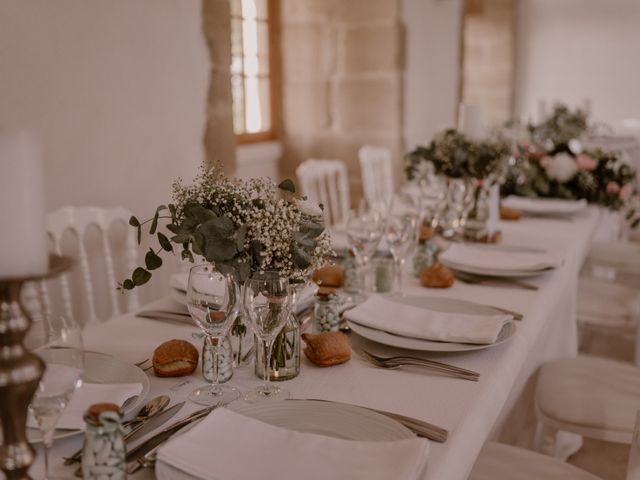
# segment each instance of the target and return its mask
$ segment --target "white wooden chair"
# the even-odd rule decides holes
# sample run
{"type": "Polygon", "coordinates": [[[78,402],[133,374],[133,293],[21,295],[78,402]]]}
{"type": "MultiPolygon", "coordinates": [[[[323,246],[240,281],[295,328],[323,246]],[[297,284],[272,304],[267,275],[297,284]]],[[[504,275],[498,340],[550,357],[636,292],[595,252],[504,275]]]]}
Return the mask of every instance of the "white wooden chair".
{"type": "MultiPolygon", "coordinates": [[[[97,295],[109,296],[110,315],[117,315],[123,313],[121,305],[121,293],[117,291],[116,260],[123,261],[128,274],[135,268],[137,260],[137,249],[134,230],[127,225],[131,214],[125,208],[72,207],[64,207],[49,214],[47,218],[47,227],[54,254],[63,254],[63,236],[68,232],[73,234],[77,241],[77,256],[74,260],[81,274],[80,289],[72,292],[71,281],[71,273],[62,274],[59,279],[64,315],[74,320],[74,312],[79,310],[79,305],[85,306],[86,317],[80,320],[75,319],[81,325],[100,321],[95,304],[97,295]],[[94,272],[91,267],[86,244],[85,244],[87,232],[90,228],[97,228],[99,233],[102,259],[100,263],[104,262],[104,272],[94,272]],[[124,258],[114,259],[109,237],[109,229],[117,222],[123,222],[126,228],[125,251],[124,258]],[[104,281],[100,282],[100,291],[96,289],[97,278],[104,281]]],[[[45,319],[52,314],[52,304],[48,282],[39,282],[38,287],[45,319]]],[[[135,289],[126,293],[123,299],[126,311],[139,306],[138,293],[135,289]]]]}
{"type": "Polygon", "coordinates": [[[346,222],[350,203],[350,194],[346,167],[344,162],[338,160],[316,159],[309,159],[298,166],[296,173],[302,193],[311,201],[323,205],[326,225],[329,227],[342,225],[346,222]]]}
{"type": "Polygon", "coordinates": [[[619,443],[630,444],[632,440],[634,420],[638,409],[640,396],[640,369],[632,364],[598,357],[586,356],[579,356],[550,362],[541,367],[536,387],[535,400],[536,416],[541,425],[536,445],[537,450],[550,456],[558,456],[556,450],[556,438],[559,431],[571,433],[594,439],[619,443]]]}
{"type": "Polygon", "coordinates": [[[358,150],[364,196],[371,206],[381,201],[388,203],[392,200],[394,193],[394,184],[391,152],[386,148],[364,145],[358,150]]]}

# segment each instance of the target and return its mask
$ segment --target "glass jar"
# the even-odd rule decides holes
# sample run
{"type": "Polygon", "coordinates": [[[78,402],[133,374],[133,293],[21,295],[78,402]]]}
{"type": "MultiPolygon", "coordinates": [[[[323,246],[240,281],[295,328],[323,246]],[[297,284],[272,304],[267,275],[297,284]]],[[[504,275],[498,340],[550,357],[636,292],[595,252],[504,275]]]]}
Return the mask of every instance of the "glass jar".
{"type": "Polygon", "coordinates": [[[344,284],[343,288],[346,293],[359,293],[365,290],[365,278],[363,269],[351,251],[350,251],[344,261],[344,284]]]}
{"type": "Polygon", "coordinates": [[[386,293],[391,292],[394,288],[396,273],[396,266],[392,258],[385,257],[373,259],[373,267],[375,282],[375,292],[380,293],[386,293]]]}
{"type": "MultiPolygon", "coordinates": [[[[219,347],[218,352],[217,372],[218,376],[218,383],[223,383],[228,381],[233,375],[233,353],[228,335],[219,347]]],[[[211,344],[209,339],[205,337],[203,341],[202,354],[202,374],[205,380],[210,383],[214,383],[216,372],[214,361],[214,353],[215,343],[211,344]]],[[[213,339],[211,342],[216,342],[213,339]]]]}
{"type": "Polygon", "coordinates": [[[444,195],[436,209],[434,217],[434,221],[437,231],[445,238],[450,239],[455,237],[462,233],[466,220],[466,214],[468,210],[469,194],[469,180],[461,178],[445,178],[444,183],[444,195]]]}
{"type": "Polygon", "coordinates": [[[489,199],[489,182],[478,178],[471,187],[470,203],[464,224],[463,235],[468,240],[479,241],[488,237],[488,224],[490,216],[489,199]]]}
{"type": "Polygon", "coordinates": [[[126,479],[126,454],[121,413],[117,405],[109,404],[99,404],[101,411],[96,411],[97,405],[92,407],[85,413],[84,418],[86,424],[84,445],[81,463],[82,472],[84,480],[94,480],[106,478],[115,479],[126,479]]]}
{"type": "Polygon", "coordinates": [[[241,308],[239,314],[230,330],[229,339],[232,355],[233,367],[236,368],[241,365],[249,364],[251,360],[251,355],[248,355],[254,344],[254,341],[250,326],[248,319],[241,308]]]}
{"type": "MultiPolygon", "coordinates": [[[[300,363],[301,345],[300,326],[294,315],[290,313],[289,318],[283,328],[274,341],[272,348],[271,363],[269,370],[269,377],[271,381],[283,381],[295,378],[300,373],[300,363]]],[[[259,338],[255,337],[256,352],[255,365],[255,375],[262,379],[264,378],[266,359],[266,348],[264,343],[259,338]]]]}
{"type": "Polygon", "coordinates": [[[334,331],[338,331],[340,322],[340,315],[339,311],[340,303],[339,298],[334,292],[319,291],[316,295],[314,306],[314,315],[312,325],[312,331],[316,333],[334,331]]]}

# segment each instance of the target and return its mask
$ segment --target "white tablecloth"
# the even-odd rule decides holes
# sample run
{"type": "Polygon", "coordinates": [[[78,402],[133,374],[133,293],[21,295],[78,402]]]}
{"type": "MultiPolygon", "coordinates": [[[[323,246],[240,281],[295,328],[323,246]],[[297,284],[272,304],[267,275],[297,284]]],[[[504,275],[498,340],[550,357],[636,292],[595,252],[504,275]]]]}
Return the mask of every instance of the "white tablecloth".
{"type": "MultiPolygon", "coordinates": [[[[392,411],[429,421],[449,430],[449,438],[445,444],[432,443],[425,480],[465,480],[480,449],[487,438],[499,434],[529,379],[541,364],[555,358],[575,355],[577,348],[577,333],[575,321],[577,274],[601,215],[598,210],[591,208],[571,220],[530,218],[500,224],[504,244],[522,244],[548,248],[565,254],[565,264],[556,270],[529,281],[540,286],[538,291],[464,284],[459,282],[447,290],[428,290],[420,287],[417,279],[408,276],[405,281],[406,293],[457,298],[508,308],[525,314],[510,342],[490,349],[466,353],[424,355],[481,372],[479,383],[455,379],[413,370],[382,370],[373,367],[355,355],[349,363],[329,368],[316,368],[303,356],[300,376],[284,385],[296,398],[325,398],[392,411]]],[[[151,356],[154,348],[165,339],[178,338],[190,340],[195,328],[136,317],[127,314],[86,330],[85,348],[110,353],[128,362],[138,362],[151,356]]],[[[185,398],[191,390],[202,383],[198,370],[194,376],[182,378],[151,378],[151,396],[167,392],[175,403],[185,398]]],[[[61,457],[80,447],[82,436],[57,442],[52,453],[54,473],[70,477],[70,469],[61,466],[61,457]]],[[[231,382],[243,391],[259,384],[251,368],[236,370],[231,382]]],[[[352,333],[349,341],[379,352],[391,350],[365,340],[352,333]]],[[[34,475],[39,477],[42,466],[41,457],[34,469],[34,475]]],[[[152,471],[146,471],[133,478],[153,478],[152,471]]],[[[184,414],[197,408],[187,403],[184,414]]]]}

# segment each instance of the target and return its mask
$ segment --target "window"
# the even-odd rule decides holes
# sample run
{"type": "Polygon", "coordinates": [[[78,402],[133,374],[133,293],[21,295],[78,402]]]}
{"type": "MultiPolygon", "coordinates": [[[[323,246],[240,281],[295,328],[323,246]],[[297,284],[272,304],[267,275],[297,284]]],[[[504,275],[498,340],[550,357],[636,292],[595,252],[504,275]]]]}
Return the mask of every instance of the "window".
{"type": "Polygon", "coordinates": [[[275,137],[276,129],[276,109],[274,100],[276,91],[276,55],[277,51],[275,38],[276,20],[276,0],[231,0],[231,40],[232,52],[231,75],[233,103],[233,118],[234,130],[240,143],[268,140],[275,137]]]}

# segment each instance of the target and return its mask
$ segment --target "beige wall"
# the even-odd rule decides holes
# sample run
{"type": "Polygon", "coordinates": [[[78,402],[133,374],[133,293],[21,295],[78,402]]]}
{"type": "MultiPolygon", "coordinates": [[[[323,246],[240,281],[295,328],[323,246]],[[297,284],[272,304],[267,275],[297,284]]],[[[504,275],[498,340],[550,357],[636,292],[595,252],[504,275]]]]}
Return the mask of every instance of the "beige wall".
{"type": "Polygon", "coordinates": [[[281,18],[283,114],[283,140],[284,156],[281,168],[283,176],[294,176],[296,165],[309,158],[335,158],[347,162],[353,200],[362,192],[357,152],[360,146],[369,143],[390,148],[399,167],[403,152],[402,131],[402,104],[403,30],[400,18],[400,0],[281,0],[281,18]]]}
{"type": "Polygon", "coordinates": [[[43,140],[46,163],[46,198],[49,211],[63,205],[121,205],[143,215],[168,198],[172,179],[181,175],[189,179],[204,156],[203,141],[207,93],[210,69],[203,33],[200,1],[160,0],[3,0],[0,4],[0,126],[7,128],[25,127],[37,131],[43,140]]]}
{"type": "Polygon", "coordinates": [[[638,47],[640,43],[640,3],[636,0],[617,0],[613,1],[593,0],[519,0],[517,4],[516,105],[518,113],[526,118],[537,114],[537,103],[539,99],[546,99],[548,103],[559,100],[575,105],[581,104],[585,98],[591,98],[593,112],[596,118],[610,123],[628,117],[640,118],[640,63],[638,59],[638,47]]]}

